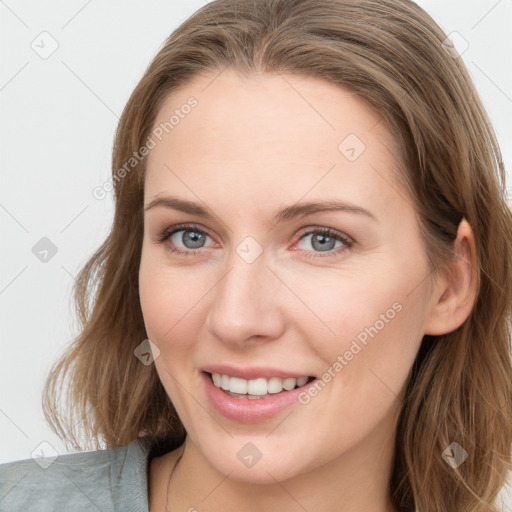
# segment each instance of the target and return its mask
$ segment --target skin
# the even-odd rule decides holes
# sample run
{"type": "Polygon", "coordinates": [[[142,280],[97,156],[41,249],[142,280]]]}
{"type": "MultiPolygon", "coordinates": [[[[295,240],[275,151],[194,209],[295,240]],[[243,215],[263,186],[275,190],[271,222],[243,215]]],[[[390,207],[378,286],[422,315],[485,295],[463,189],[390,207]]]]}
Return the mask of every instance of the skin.
{"type": "Polygon", "coordinates": [[[380,116],[349,91],[317,78],[270,74],[243,77],[229,70],[201,75],[168,97],[158,114],[155,126],[165,121],[193,95],[199,103],[148,155],[144,203],[169,195],[198,203],[214,215],[212,219],[157,206],[146,211],[139,279],[141,305],[148,336],[161,352],[154,362],[160,378],[187,431],[184,453],[167,491],[169,476],[182,447],[151,462],[149,478],[149,504],[152,511],[175,510],[226,511],[297,510],[391,511],[387,485],[391,474],[397,421],[408,375],[424,334],[442,334],[456,329],[468,317],[475,298],[476,282],[474,237],[468,222],[462,221],[454,247],[457,256],[452,275],[430,272],[412,200],[396,178],[398,151],[380,116]],[[266,366],[321,377],[366,327],[372,326],[397,302],[402,308],[307,405],[297,403],[271,419],[248,425],[229,420],[218,414],[209,403],[198,374],[205,364],[226,363],[238,366],[266,366]],[[342,200],[369,210],[376,219],[358,212],[325,211],[272,223],[272,216],[280,209],[300,202],[342,200]],[[161,244],[156,241],[163,231],[181,223],[192,223],[207,233],[203,249],[184,245],[181,232],[161,244]],[[329,227],[354,242],[350,248],[339,240],[331,251],[321,251],[313,241],[312,228],[329,227]],[[338,147],[348,134],[356,134],[366,147],[358,158],[350,162],[338,147]],[[253,236],[264,252],[250,264],[235,251],[246,236],[253,236]],[[248,469],[235,455],[249,441],[263,454],[255,465],[248,469]],[[173,246],[191,254],[187,256],[169,251],[173,246]]]}

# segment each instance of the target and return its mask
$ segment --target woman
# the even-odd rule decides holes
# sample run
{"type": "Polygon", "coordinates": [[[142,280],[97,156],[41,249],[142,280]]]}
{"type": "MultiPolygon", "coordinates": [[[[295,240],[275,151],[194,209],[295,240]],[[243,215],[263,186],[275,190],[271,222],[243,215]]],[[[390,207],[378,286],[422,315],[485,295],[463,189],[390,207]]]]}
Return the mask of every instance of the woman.
{"type": "Polygon", "coordinates": [[[55,462],[15,462],[2,467],[2,505],[5,510],[205,510],[492,511],[510,466],[512,434],[510,334],[512,218],[504,197],[504,170],[494,133],[464,66],[438,26],[422,9],[408,0],[263,0],[256,2],[217,0],[203,7],[174,32],[148,68],[123,111],[114,145],[112,183],[117,204],[111,233],[80,273],[75,294],[84,329],[50,375],[45,392],[46,414],[57,432],[77,448],[83,448],[82,435],[108,450],[60,456],[55,462]],[[62,410],[62,385],[66,383],[68,410],[62,410]]]}

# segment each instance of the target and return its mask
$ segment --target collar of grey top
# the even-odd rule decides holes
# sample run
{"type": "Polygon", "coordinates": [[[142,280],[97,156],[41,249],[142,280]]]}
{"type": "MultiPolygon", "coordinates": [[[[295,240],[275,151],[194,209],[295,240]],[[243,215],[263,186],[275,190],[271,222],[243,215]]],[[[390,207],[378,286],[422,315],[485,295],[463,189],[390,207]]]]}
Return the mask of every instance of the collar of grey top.
{"type": "Polygon", "coordinates": [[[0,502],[2,512],[40,510],[71,510],[98,509],[104,512],[114,511],[133,512],[149,512],[148,503],[148,481],[149,449],[138,439],[127,445],[113,449],[60,455],[56,457],[48,457],[18,461],[0,465],[0,502]]]}

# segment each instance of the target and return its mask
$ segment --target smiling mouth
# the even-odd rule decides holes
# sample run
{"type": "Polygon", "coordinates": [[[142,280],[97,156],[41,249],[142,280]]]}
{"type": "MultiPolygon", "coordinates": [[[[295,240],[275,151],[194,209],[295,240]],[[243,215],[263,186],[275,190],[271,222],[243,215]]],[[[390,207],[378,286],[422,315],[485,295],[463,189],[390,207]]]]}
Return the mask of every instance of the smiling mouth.
{"type": "Polygon", "coordinates": [[[267,379],[263,377],[249,380],[222,374],[206,372],[215,386],[223,391],[228,395],[236,398],[249,399],[253,400],[269,398],[275,395],[281,394],[305,386],[314,380],[316,377],[300,377],[296,378],[292,377],[287,378],[273,377],[267,379]]]}

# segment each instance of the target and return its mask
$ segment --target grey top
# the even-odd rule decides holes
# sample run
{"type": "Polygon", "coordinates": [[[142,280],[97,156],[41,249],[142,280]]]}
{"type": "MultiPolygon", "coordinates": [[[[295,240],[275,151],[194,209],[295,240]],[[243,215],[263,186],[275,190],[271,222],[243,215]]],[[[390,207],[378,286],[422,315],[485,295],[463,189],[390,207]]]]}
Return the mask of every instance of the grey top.
{"type": "Polygon", "coordinates": [[[89,511],[114,512],[149,512],[148,503],[148,474],[149,452],[140,441],[136,440],[125,446],[113,449],[60,455],[54,460],[49,458],[23,460],[0,465],[0,508],[2,512],[48,511],[68,512],[89,511]]]}

